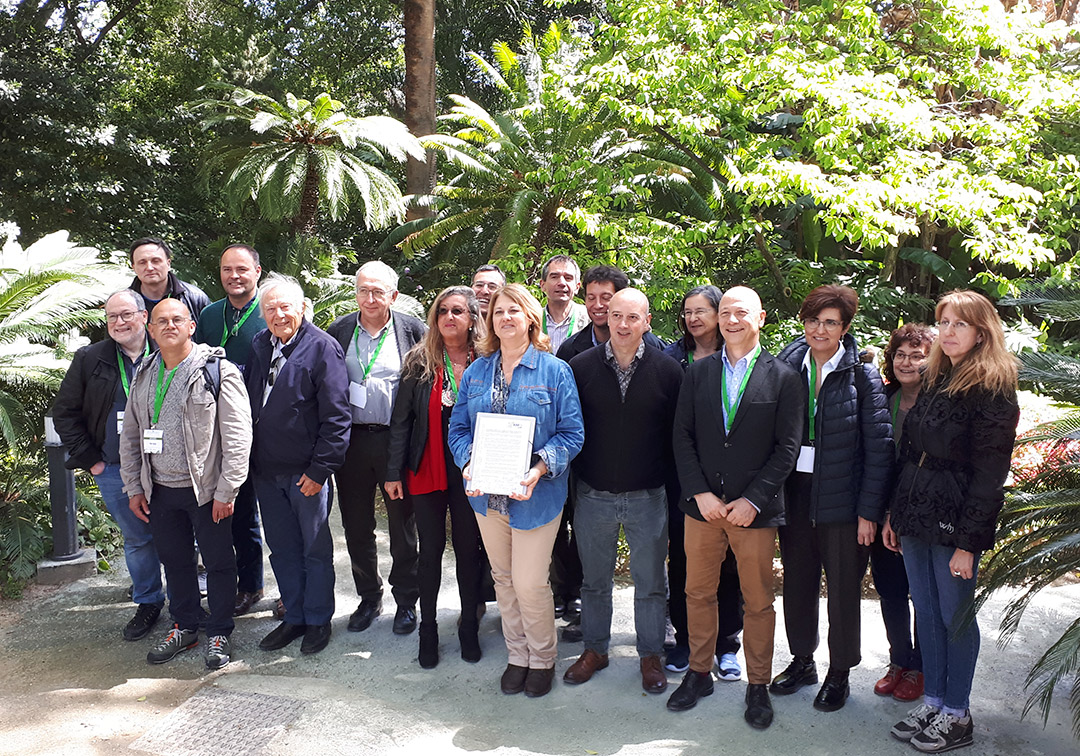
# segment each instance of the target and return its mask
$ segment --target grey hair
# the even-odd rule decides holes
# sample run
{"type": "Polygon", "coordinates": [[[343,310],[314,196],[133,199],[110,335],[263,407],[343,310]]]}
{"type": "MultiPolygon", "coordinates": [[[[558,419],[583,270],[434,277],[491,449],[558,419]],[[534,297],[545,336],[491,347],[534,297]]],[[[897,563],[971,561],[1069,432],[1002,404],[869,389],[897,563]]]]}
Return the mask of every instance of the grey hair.
{"type": "Polygon", "coordinates": [[[362,272],[374,276],[388,285],[391,291],[397,291],[398,287],[399,277],[398,273],[391,267],[385,263],[379,260],[373,260],[365,263],[357,270],[357,280],[362,272]]]}
{"type": "Polygon", "coordinates": [[[139,293],[129,288],[125,288],[113,292],[105,299],[105,306],[114,296],[121,295],[126,295],[135,307],[136,311],[142,312],[146,311],[145,299],[139,293]]]}
{"type": "Polygon", "coordinates": [[[270,273],[264,281],[259,290],[260,308],[261,313],[265,315],[263,304],[271,291],[281,290],[287,301],[305,308],[305,316],[310,315],[311,303],[306,297],[299,283],[293,278],[277,273],[270,273]]]}

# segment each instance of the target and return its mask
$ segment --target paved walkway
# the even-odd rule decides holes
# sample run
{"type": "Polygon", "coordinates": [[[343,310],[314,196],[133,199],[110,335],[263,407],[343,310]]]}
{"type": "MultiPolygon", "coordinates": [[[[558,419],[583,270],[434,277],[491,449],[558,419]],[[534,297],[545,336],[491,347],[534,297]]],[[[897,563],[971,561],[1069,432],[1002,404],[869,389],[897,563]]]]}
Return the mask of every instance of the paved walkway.
{"type": "MultiPolygon", "coordinates": [[[[502,696],[497,680],[507,660],[494,605],[481,624],[482,662],[468,665],[459,658],[455,630],[457,607],[450,566],[445,572],[440,618],[442,663],[428,672],[416,665],[416,637],[391,634],[392,606],[366,633],[346,633],[346,618],[355,606],[340,524],[336,519],[338,610],[330,647],[314,657],[300,657],[297,643],[284,653],[258,651],[258,640],[275,625],[265,600],[253,614],[240,618],[233,638],[236,661],[220,673],[207,673],[200,649],[159,667],[144,662],[150,639],[126,644],[119,632],[133,611],[125,596],[125,574],[99,575],[56,590],[35,588],[21,601],[0,603],[0,754],[114,754],[136,752],[163,754],[448,754],[478,751],[494,754],[621,754],[867,754],[912,752],[886,735],[889,727],[905,713],[907,706],[874,696],[871,687],[887,663],[887,647],[876,601],[863,601],[863,664],[852,672],[853,697],[842,711],[826,714],[812,709],[813,689],[774,701],[777,721],[768,732],[754,732],[742,721],[744,683],[717,683],[716,693],[688,712],[673,715],[664,708],[665,697],[641,692],[632,636],[632,589],[617,591],[612,665],[584,686],[557,685],[551,694],[541,699],[502,696]]],[[[1071,736],[1062,685],[1047,728],[1036,719],[1020,720],[1025,697],[1021,684],[1032,662],[1080,613],[1080,584],[1046,590],[1029,610],[1019,633],[1007,649],[997,648],[996,622],[1005,600],[997,598],[981,615],[983,646],[972,705],[977,741],[966,755],[1078,754],[1080,746],[1071,736]]],[[[581,651],[580,644],[560,644],[559,675],[581,651]]],[[[776,670],[787,662],[782,616],[778,616],[776,670]]],[[[380,541],[383,566],[389,566],[385,536],[380,541]]],[[[268,596],[275,595],[268,566],[268,596]]]]}

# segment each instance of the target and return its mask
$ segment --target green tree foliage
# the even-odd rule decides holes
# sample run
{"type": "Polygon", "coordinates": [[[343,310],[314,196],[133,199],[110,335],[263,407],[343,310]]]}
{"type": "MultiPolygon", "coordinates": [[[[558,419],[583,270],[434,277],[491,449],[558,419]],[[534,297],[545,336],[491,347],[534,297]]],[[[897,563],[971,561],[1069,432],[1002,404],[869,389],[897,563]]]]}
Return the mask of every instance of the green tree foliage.
{"type": "MultiPolygon", "coordinates": [[[[670,3],[659,0],[610,0],[610,20],[597,34],[598,55],[566,85],[599,103],[627,123],[687,154],[716,179],[722,189],[715,203],[715,219],[690,228],[693,239],[727,246],[745,257],[740,267],[761,273],[758,284],[789,312],[809,286],[863,269],[854,282],[865,292],[876,278],[880,287],[932,296],[942,287],[968,283],[1000,291],[1013,277],[1056,264],[1070,265],[1079,245],[1080,96],[1074,46],[1063,45],[1070,31],[1027,13],[1022,2],[1006,13],[999,4],[954,0],[874,5],[854,0],[808,0],[791,9],[778,0],[752,0],[736,3],[670,3]]],[[[896,302],[885,301],[881,313],[902,314],[896,302]]]]}

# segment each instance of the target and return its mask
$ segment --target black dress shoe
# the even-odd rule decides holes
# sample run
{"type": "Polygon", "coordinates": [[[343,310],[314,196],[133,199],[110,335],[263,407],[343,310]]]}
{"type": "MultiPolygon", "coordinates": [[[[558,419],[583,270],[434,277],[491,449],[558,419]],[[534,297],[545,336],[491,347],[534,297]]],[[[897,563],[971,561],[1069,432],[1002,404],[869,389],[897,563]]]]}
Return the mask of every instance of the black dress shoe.
{"type": "Polygon", "coordinates": [[[747,707],[744,716],[745,720],[755,729],[767,729],[772,723],[774,714],[766,684],[750,684],[747,689],[746,696],[747,707]]]}
{"type": "Polygon", "coordinates": [[[283,621],[276,628],[263,638],[259,645],[260,649],[267,651],[272,651],[279,650],[286,647],[295,640],[305,635],[306,629],[306,625],[295,625],[283,621]]]}
{"type": "Polygon", "coordinates": [[[413,632],[417,626],[417,618],[414,606],[403,606],[399,605],[394,618],[393,627],[394,634],[403,635],[407,635],[413,632]]]}
{"type": "Polygon", "coordinates": [[[580,622],[581,604],[581,598],[573,598],[566,601],[563,615],[563,619],[572,624],[576,622],[580,622]]]}
{"type": "Polygon", "coordinates": [[[123,629],[123,638],[128,641],[135,641],[143,638],[150,632],[158,620],[164,604],[148,603],[139,604],[136,613],[123,629]]]}
{"type": "Polygon", "coordinates": [[[234,616],[240,616],[245,614],[251,610],[263,597],[263,590],[258,590],[253,592],[237,591],[234,607],[234,616]]]}
{"type": "Polygon", "coordinates": [[[353,632],[360,632],[365,630],[371,625],[373,621],[382,612],[382,599],[374,600],[363,599],[356,610],[351,614],[347,627],[348,631],[353,632]]]}
{"type": "Polygon", "coordinates": [[[582,642],[583,638],[583,633],[579,618],[578,620],[567,625],[563,629],[562,639],[566,642],[576,643],[577,642],[582,642]]]}
{"type": "Polygon", "coordinates": [[[684,711],[695,707],[699,698],[712,695],[714,688],[710,672],[699,673],[689,669],[680,685],[668,700],[666,706],[670,711],[684,711]]]}
{"type": "Polygon", "coordinates": [[[301,654],[315,654],[322,650],[328,645],[331,635],[331,624],[327,623],[322,625],[307,625],[302,644],[301,643],[301,654]]]}
{"type": "Polygon", "coordinates": [[[769,690],[773,695],[787,695],[795,692],[802,687],[808,685],[814,685],[818,683],[818,677],[815,663],[812,657],[800,657],[796,656],[786,669],[772,680],[769,690]]]}
{"type": "Polygon", "coordinates": [[[848,670],[836,670],[830,669],[813,703],[814,708],[821,711],[830,712],[838,710],[843,707],[849,695],[848,670]]]}
{"type": "Polygon", "coordinates": [[[554,615],[556,619],[563,617],[566,610],[566,602],[560,597],[554,597],[554,615]]]}

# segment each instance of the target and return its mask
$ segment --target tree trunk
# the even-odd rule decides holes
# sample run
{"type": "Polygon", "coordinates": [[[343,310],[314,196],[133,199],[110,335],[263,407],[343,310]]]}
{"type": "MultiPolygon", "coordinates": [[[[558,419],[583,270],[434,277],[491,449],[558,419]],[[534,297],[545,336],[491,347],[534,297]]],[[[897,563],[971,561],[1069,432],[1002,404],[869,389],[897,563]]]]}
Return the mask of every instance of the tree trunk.
{"type": "MultiPolygon", "coordinates": [[[[406,110],[404,122],[414,136],[422,137],[435,133],[435,55],[434,46],[435,24],[435,0],[404,0],[405,101],[406,110]]],[[[434,186],[435,155],[429,149],[426,161],[419,161],[409,157],[406,168],[407,193],[414,195],[430,194],[434,186]]],[[[407,210],[407,219],[411,220],[429,215],[431,210],[417,207],[414,202],[407,210]]]]}
{"type": "Polygon", "coordinates": [[[307,236],[313,236],[316,230],[319,199],[319,175],[314,161],[309,159],[307,171],[301,196],[299,211],[297,215],[292,219],[291,224],[295,232],[307,236]]]}

